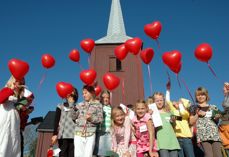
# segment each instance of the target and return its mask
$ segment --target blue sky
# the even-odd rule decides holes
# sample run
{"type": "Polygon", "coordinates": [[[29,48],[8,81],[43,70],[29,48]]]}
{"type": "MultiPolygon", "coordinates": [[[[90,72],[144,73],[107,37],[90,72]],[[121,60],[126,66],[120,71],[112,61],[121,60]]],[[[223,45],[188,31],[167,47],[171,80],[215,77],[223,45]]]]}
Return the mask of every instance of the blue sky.
{"type": "MultiPolygon", "coordinates": [[[[8,68],[8,61],[13,58],[17,58],[26,61],[30,64],[30,70],[26,77],[27,85],[35,94],[35,110],[30,117],[41,116],[45,116],[49,110],[55,110],[56,105],[62,101],[58,96],[55,89],[56,83],[60,81],[70,82],[80,90],[83,85],[79,78],[80,68],[77,64],[69,60],[68,55],[73,48],[79,49],[81,54],[81,64],[87,69],[87,54],[81,50],[79,44],[82,39],[90,37],[96,40],[106,35],[111,3],[111,0],[71,0],[67,1],[55,0],[12,0],[6,1],[0,0],[0,74],[0,85],[2,88],[10,76],[8,68]],[[54,68],[47,70],[42,67],[41,62],[41,56],[46,53],[50,53],[56,58],[56,64],[54,68]],[[47,78],[40,89],[37,88],[43,73],[47,73],[47,78]]],[[[166,73],[161,58],[163,52],[174,50],[179,50],[182,54],[183,67],[179,75],[185,80],[193,95],[195,89],[200,86],[206,87],[209,91],[211,99],[210,104],[216,104],[221,108],[223,97],[222,89],[223,85],[223,81],[228,81],[229,72],[228,67],[229,50],[228,46],[229,36],[229,23],[228,19],[229,11],[229,0],[223,0],[219,1],[213,0],[120,0],[122,8],[127,35],[134,37],[140,37],[144,42],[144,48],[151,47],[155,50],[155,55],[150,65],[152,78],[153,91],[165,91],[165,84],[167,80],[166,73]],[[213,76],[205,63],[197,61],[194,55],[194,51],[197,45],[204,42],[211,44],[213,48],[213,57],[210,62],[216,73],[219,79],[217,79],[213,76]],[[161,21],[163,28],[159,39],[161,47],[160,50],[154,41],[145,35],[143,29],[144,25],[156,20],[161,21]]],[[[190,98],[183,85],[179,88],[175,75],[170,71],[172,79],[172,99],[177,99],[181,97],[190,98]]],[[[145,91],[146,98],[150,94],[147,67],[143,64],[145,91]]]]}

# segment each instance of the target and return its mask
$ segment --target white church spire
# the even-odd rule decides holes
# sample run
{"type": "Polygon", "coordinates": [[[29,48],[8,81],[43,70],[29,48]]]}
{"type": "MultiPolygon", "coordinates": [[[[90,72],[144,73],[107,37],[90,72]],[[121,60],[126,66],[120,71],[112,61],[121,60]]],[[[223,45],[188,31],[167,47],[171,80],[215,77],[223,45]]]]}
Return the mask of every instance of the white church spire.
{"type": "Polygon", "coordinates": [[[120,0],[112,0],[111,8],[110,13],[109,22],[108,26],[107,35],[104,37],[96,41],[96,44],[114,43],[123,43],[127,40],[131,38],[132,37],[128,37],[126,34],[123,18],[122,13],[120,2],[120,0]]]}

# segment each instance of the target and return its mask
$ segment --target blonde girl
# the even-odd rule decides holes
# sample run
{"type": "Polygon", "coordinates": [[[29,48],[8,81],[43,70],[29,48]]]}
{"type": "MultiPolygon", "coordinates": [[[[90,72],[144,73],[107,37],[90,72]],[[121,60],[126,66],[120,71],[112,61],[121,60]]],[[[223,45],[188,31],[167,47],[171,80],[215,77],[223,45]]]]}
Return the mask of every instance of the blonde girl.
{"type": "Polygon", "coordinates": [[[125,116],[125,113],[120,106],[117,106],[112,109],[111,113],[112,127],[111,131],[112,139],[112,151],[118,154],[119,156],[120,157],[136,157],[136,144],[135,144],[131,142],[132,140],[131,123],[128,117],[129,116],[125,116]]]}
{"type": "Polygon", "coordinates": [[[151,117],[152,116],[148,113],[148,106],[144,100],[138,100],[136,104],[135,105],[135,115],[132,121],[134,127],[136,139],[137,141],[137,157],[145,157],[143,156],[152,157],[158,157],[158,153],[156,152],[155,145],[155,137],[153,123],[151,117]]]}
{"type": "Polygon", "coordinates": [[[158,110],[159,110],[163,126],[157,128],[157,136],[156,134],[157,139],[160,157],[178,157],[178,151],[180,148],[179,144],[172,126],[172,123],[174,123],[175,119],[171,119],[171,115],[173,115],[169,112],[169,108],[167,104],[166,106],[164,94],[160,92],[157,92],[153,94],[153,99],[154,103],[156,103],[158,110]]]}

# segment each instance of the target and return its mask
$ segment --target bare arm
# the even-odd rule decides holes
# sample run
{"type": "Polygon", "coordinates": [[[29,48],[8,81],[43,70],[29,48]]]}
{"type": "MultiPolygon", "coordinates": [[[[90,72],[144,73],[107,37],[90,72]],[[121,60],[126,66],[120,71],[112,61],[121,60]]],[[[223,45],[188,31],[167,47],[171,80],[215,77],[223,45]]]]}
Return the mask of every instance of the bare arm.
{"type": "Polygon", "coordinates": [[[128,151],[129,141],[130,143],[131,129],[131,123],[129,118],[127,117],[125,118],[124,129],[125,127],[124,136],[124,144],[126,151],[128,151]]]}
{"type": "Polygon", "coordinates": [[[155,135],[155,134],[152,120],[151,119],[146,122],[148,123],[146,123],[149,135],[149,138],[150,142],[149,140],[150,144],[150,148],[149,152],[152,152],[153,148],[153,146],[155,138],[154,139],[155,135]]]}
{"type": "Polygon", "coordinates": [[[150,144],[150,149],[149,147],[150,150],[149,151],[150,157],[158,157],[159,156],[157,152],[154,152],[153,148],[154,148],[155,133],[152,120],[150,118],[150,121],[149,119],[147,123],[146,123],[149,134],[149,138],[150,142],[149,140],[150,144]]]}
{"type": "Polygon", "coordinates": [[[189,123],[191,126],[195,125],[196,122],[198,118],[198,114],[194,114],[196,115],[191,115],[189,118],[189,123]]]}

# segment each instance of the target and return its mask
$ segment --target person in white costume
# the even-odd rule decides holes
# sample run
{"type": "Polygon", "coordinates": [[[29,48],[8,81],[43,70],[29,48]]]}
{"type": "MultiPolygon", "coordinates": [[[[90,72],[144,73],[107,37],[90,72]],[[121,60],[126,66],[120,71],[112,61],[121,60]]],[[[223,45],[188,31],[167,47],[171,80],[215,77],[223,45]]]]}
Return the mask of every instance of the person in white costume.
{"type": "Polygon", "coordinates": [[[8,82],[7,81],[6,87],[10,88],[14,91],[14,95],[10,96],[9,97],[4,103],[0,104],[0,157],[20,157],[21,155],[21,149],[20,128],[20,118],[18,112],[15,107],[15,104],[20,96],[23,94],[25,81],[23,80],[25,79],[20,80],[16,80],[15,78],[11,76],[11,77],[8,82]]]}

